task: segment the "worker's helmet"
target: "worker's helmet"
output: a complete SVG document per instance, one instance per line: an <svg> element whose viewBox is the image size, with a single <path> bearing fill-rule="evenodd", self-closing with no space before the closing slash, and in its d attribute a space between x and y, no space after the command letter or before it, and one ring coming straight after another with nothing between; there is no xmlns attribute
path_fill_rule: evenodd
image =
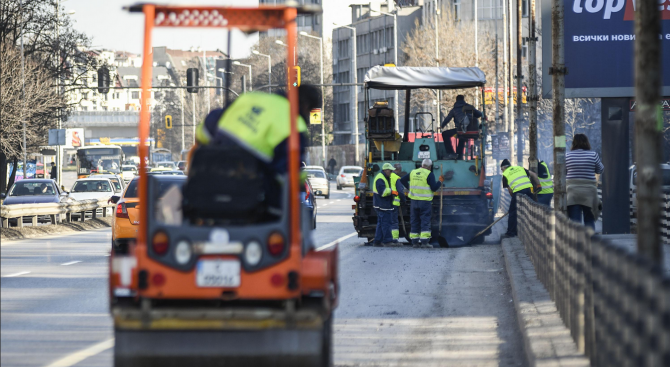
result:
<svg viewBox="0 0 670 367"><path fill-rule="evenodd" d="M394 170L393 164L392 166L390 163L385 163L383 166L382 170Z"/></svg>
<svg viewBox="0 0 670 367"><path fill-rule="evenodd" d="M428 167L432 166L433 163L431 159L430 159L427 158L422 161L422 167Z"/></svg>

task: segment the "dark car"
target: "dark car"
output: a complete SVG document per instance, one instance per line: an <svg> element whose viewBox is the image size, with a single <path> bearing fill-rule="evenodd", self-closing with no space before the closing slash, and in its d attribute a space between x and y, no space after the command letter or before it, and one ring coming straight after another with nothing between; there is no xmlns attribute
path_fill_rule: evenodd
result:
<svg viewBox="0 0 670 367"><path fill-rule="evenodd" d="M8 195L2 194L3 201L3 205L31 204L44 203L58 203L67 200L67 193L61 192L55 182L50 179L24 179L14 183L8 192ZM38 217L38 221L50 221L49 216ZM24 222L30 222L32 217L24 217ZM17 221L14 218L13 222Z"/></svg>
<svg viewBox="0 0 670 367"><path fill-rule="evenodd" d="M305 182L305 192L300 193L301 200L308 209L310 213L312 220L312 228L315 229L316 227L316 221L317 209L316 198L314 194L314 190L307 179Z"/></svg>

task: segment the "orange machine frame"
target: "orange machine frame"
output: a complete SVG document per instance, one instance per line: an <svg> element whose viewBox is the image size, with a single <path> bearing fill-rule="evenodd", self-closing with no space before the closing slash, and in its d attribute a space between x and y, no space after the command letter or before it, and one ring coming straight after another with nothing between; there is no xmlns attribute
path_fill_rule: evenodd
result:
<svg viewBox="0 0 670 367"><path fill-rule="evenodd" d="M288 47L287 63L289 68L293 67L297 58L297 7L261 6L257 8L237 8L210 6L171 6L151 4L139 4L129 8L130 11L143 13L145 17L143 59L141 75L141 83L139 137L140 176L139 181L139 193L140 203L147 203L148 185L146 169L149 148L146 144L149 136L150 116L148 101L152 78L152 32L155 27L199 27L235 28L245 31L262 31L275 28L282 28L286 30ZM298 99L297 89L288 87L288 96L290 107L290 132L288 152L289 162L289 208L290 252L289 261L294 269L301 269L301 248L302 236L300 228L300 210L298 197L299 157L299 138L297 129ZM140 205L140 218L144 219L140 225L137 239L136 254L138 268L143 268L142 263L150 261L147 256L148 235L147 231L148 205ZM295 76L289 73L288 86L293 85Z"/></svg>

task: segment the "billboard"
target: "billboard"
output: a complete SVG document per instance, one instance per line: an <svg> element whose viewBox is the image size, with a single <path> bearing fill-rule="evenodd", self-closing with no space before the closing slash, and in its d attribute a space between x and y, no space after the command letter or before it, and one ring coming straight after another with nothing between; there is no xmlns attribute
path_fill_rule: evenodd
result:
<svg viewBox="0 0 670 367"><path fill-rule="evenodd" d="M492 158L497 160L508 159L510 158L510 144L509 133L504 132L500 132L494 135L491 135L492 153Z"/></svg>
<svg viewBox="0 0 670 367"><path fill-rule="evenodd" d="M495 87L484 87L484 100L486 105L490 105L495 104ZM498 87L498 97L499 103L504 104L504 97L505 89L502 87ZM513 86L512 91L512 96L509 92L509 88L507 88L507 92L508 98L513 98L515 104L517 99L517 88ZM527 103L527 90L526 86L522 86L522 103L525 104Z"/></svg>
<svg viewBox="0 0 670 367"><path fill-rule="evenodd" d="M78 148L84 146L84 128L72 128L70 129L66 129L66 143L63 147L70 148Z"/></svg>
<svg viewBox="0 0 670 367"><path fill-rule="evenodd" d="M566 98L591 97L631 97L635 95L634 80L635 14L636 0L564 0L564 28L565 64L568 72L565 78L565 88ZM542 0L542 42L543 76L542 89L544 98L551 98L551 76L548 72L551 65L552 48L551 43L551 0ZM660 36L662 48L662 64L664 71L662 76L663 96L670 96L670 0L659 0L658 5L662 20L662 30Z"/></svg>

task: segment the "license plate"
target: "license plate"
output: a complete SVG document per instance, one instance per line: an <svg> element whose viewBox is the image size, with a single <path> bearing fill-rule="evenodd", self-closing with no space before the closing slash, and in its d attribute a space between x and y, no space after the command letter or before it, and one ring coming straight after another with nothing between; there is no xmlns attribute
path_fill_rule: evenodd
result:
<svg viewBox="0 0 670 367"><path fill-rule="evenodd" d="M418 158L421 159L429 159L430 157L430 151L421 151L419 152L418 153Z"/></svg>
<svg viewBox="0 0 670 367"><path fill-rule="evenodd" d="M197 264L196 282L198 287L238 287L240 284L240 262L237 260L226 260L219 259L215 260L200 260Z"/></svg>

